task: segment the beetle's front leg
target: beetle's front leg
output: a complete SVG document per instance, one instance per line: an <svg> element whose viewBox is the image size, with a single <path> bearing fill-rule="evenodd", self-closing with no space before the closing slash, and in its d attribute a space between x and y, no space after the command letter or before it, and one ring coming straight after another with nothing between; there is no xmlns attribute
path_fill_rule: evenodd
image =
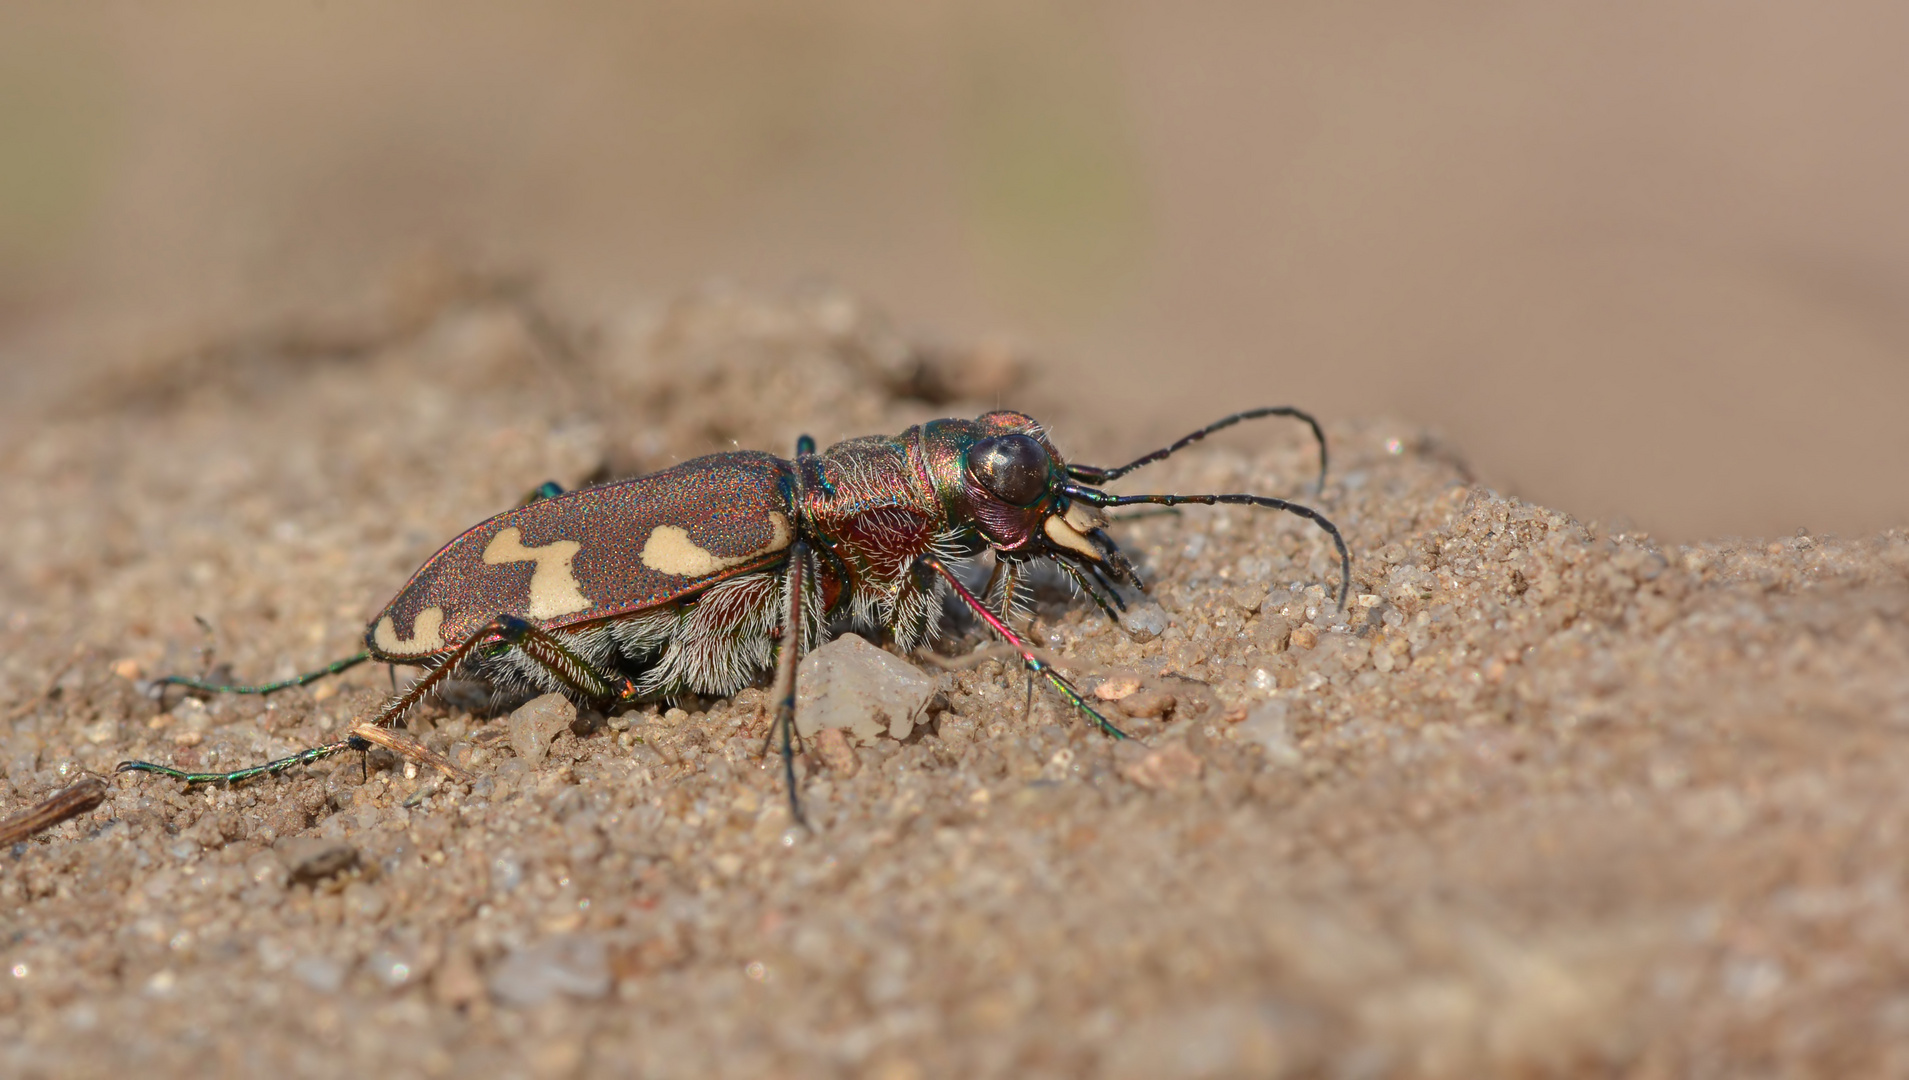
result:
<svg viewBox="0 0 1909 1080"><path fill-rule="evenodd" d="M959 581L957 576L936 556L928 554L919 557L919 563L941 576L971 610L1016 650L1028 670L1045 678L1071 704L1091 718L1104 733L1115 738L1127 738L1126 734L1106 719L1088 703L1073 684L1037 656L1029 644Z"/></svg>
<svg viewBox="0 0 1909 1080"><path fill-rule="evenodd" d="M1012 622L1016 615L1020 613L1021 585L1024 574L1022 562L997 555L994 566L983 595L995 604L1003 619Z"/></svg>

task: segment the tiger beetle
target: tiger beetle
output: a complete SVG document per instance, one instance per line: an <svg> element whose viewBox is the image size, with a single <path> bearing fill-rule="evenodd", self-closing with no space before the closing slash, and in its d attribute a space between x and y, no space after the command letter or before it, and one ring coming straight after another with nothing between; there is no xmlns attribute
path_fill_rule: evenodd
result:
<svg viewBox="0 0 1909 1080"><path fill-rule="evenodd" d="M116 770L155 773L195 785L270 775L369 745L449 676L459 671L503 689L553 691L606 705L689 694L727 696L774 670L772 740L777 739L793 817L803 824L794 771L795 674L800 655L840 626L881 629L906 653L938 632L944 597L951 593L1018 653L1023 663L1110 737L1125 738L1007 622L1033 564L1051 561L1112 620L1125 605L1114 586L1148 587L1105 530L1107 508L1136 505L1235 504L1290 511L1330 534L1342 562L1337 604L1343 610L1350 581L1350 554L1338 528L1314 508L1254 494L1109 494L1100 487L1244 420L1289 416L1309 425L1319 445L1321 491L1328 457L1318 421L1294 407L1273 407L1235 413L1121 467L1067 464L1034 418L1015 411L992 411L973 420L939 419L891 436L853 438L819 452L808 435L798 440L794 461L750 450L704 456L647 476L568 492L547 482L523 504L464 531L430 558L367 627L364 651L293 679L256 686L224 686L175 675L162 681L206 691L263 694L313 681L368 660L427 669L343 739L252 767L219 773L192 773L144 761L123 761ZM952 569L991 550L994 567L983 600Z"/></svg>

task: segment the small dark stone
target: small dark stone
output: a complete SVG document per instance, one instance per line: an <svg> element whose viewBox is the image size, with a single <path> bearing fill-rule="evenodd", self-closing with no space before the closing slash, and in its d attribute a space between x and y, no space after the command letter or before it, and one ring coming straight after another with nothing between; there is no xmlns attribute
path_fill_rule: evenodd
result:
<svg viewBox="0 0 1909 1080"><path fill-rule="evenodd" d="M290 838L275 845L275 853L286 868L292 883L309 885L350 870L359 865L360 853L355 847L343 841L318 838Z"/></svg>

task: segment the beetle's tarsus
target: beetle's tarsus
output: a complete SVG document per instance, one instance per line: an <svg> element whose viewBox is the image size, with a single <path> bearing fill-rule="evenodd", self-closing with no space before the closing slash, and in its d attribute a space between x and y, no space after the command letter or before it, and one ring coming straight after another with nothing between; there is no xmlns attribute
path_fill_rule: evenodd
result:
<svg viewBox="0 0 1909 1080"><path fill-rule="evenodd" d="M168 766L137 760L120 762L114 769L115 773L144 772L175 779L190 787L208 784L235 784L257 777L274 775L300 765L307 765L348 750L368 751L371 744L358 736L352 735L336 742L306 749L285 757L242 769L219 773L190 773Z"/></svg>

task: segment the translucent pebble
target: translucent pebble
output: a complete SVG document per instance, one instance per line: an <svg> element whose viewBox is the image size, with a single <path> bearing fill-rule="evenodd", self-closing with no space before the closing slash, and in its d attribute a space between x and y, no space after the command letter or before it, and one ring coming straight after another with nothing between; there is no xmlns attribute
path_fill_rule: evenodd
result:
<svg viewBox="0 0 1909 1080"><path fill-rule="evenodd" d="M1164 634L1172 621L1168 614L1158 603L1142 602L1131 604L1121 617L1122 628L1137 642L1148 642Z"/></svg>
<svg viewBox="0 0 1909 1080"><path fill-rule="evenodd" d="M290 969L293 976L312 989L324 993L334 993L342 988L345 976L344 966L338 960L324 956L309 956L296 961Z"/></svg>
<svg viewBox="0 0 1909 1080"><path fill-rule="evenodd" d="M612 980L606 949L600 940L590 935L559 935L509 954L492 970L488 983L492 995L503 1004L524 1007L537 1005L550 1000L560 994L580 998L601 998L610 991Z"/></svg>

